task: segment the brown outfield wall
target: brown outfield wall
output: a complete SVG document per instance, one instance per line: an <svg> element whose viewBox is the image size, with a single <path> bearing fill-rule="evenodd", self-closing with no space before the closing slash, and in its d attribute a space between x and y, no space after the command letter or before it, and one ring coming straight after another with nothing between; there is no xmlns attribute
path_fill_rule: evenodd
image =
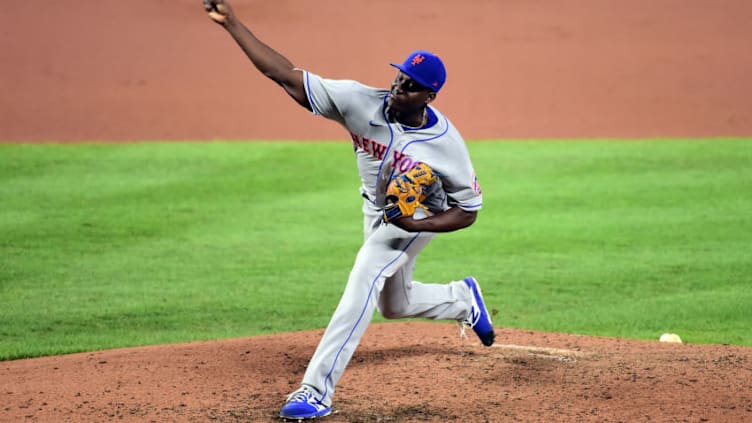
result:
<svg viewBox="0 0 752 423"><path fill-rule="evenodd" d="M395 72L388 64L421 47L441 54L447 63L450 79L436 103L468 138L677 137L752 136L752 53L752 2L745 0L597 0L565 1L475 0L471 2L439 0L383 1L236 0L236 12L269 44L276 47L301 67L329 77L357 79L372 85L386 86ZM1 93L0 100L0 141L272 139L345 139L345 133L336 125L310 115L287 98L280 89L253 70L233 41L205 17L200 0L103 0L88 2L32 0L15 3L0 14Z"/></svg>

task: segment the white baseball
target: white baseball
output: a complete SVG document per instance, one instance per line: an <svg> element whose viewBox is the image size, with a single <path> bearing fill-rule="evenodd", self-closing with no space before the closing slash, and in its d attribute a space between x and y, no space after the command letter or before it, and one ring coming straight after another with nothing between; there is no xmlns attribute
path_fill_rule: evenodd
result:
<svg viewBox="0 0 752 423"><path fill-rule="evenodd" d="M682 340L677 334L667 333L662 334L659 339L660 342L673 343L682 343Z"/></svg>

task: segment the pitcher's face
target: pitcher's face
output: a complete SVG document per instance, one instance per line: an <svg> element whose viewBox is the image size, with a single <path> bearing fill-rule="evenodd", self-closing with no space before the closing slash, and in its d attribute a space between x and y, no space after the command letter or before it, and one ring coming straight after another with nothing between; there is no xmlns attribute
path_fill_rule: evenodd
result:
<svg viewBox="0 0 752 423"><path fill-rule="evenodd" d="M429 89L421 85L407 75L400 71L391 86L388 101L388 107L398 112L405 112L419 110L432 101L435 97L436 93Z"/></svg>

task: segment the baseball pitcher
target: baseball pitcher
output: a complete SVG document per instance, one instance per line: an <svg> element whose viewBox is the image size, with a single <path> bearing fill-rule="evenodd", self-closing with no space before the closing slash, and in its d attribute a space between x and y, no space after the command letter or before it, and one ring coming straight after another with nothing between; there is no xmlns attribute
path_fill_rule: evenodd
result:
<svg viewBox="0 0 752 423"><path fill-rule="evenodd" d="M347 131L351 140L362 184L364 241L357 255L342 297L308 366L300 387L289 395L280 412L282 418L300 421L330 415L336 386L376 310L388 319L405 317L453 320L473 329L483 345L493 345L495 333L477 281L472 277L441 284L417 282L412 279L417 257L437 233L455 231L472 225L482 205L482 194L463 138L449 120L432 104L446 81L446 71L442 60L430 51L416 50L402 62L392 64L398 72L389 89L373 88L352 80L332 80L298 68L285 57L261 41L235 16L228 0L204 0L204 6L210 18L228 32L259 71L282 87L293 100L313 113L336 122Z"/></svg>

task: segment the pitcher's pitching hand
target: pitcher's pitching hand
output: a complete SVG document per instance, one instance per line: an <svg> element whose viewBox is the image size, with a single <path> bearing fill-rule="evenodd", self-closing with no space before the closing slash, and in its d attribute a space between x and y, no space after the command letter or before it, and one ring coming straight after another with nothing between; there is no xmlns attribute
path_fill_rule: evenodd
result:
<svg viewBox="0 0 752 423"><path fill-rule="evenodd" d="M224 0L203 0L203 5L209 16L213 21L221 25L225 25L230 17L234 14L228 1Z"/></svg>

